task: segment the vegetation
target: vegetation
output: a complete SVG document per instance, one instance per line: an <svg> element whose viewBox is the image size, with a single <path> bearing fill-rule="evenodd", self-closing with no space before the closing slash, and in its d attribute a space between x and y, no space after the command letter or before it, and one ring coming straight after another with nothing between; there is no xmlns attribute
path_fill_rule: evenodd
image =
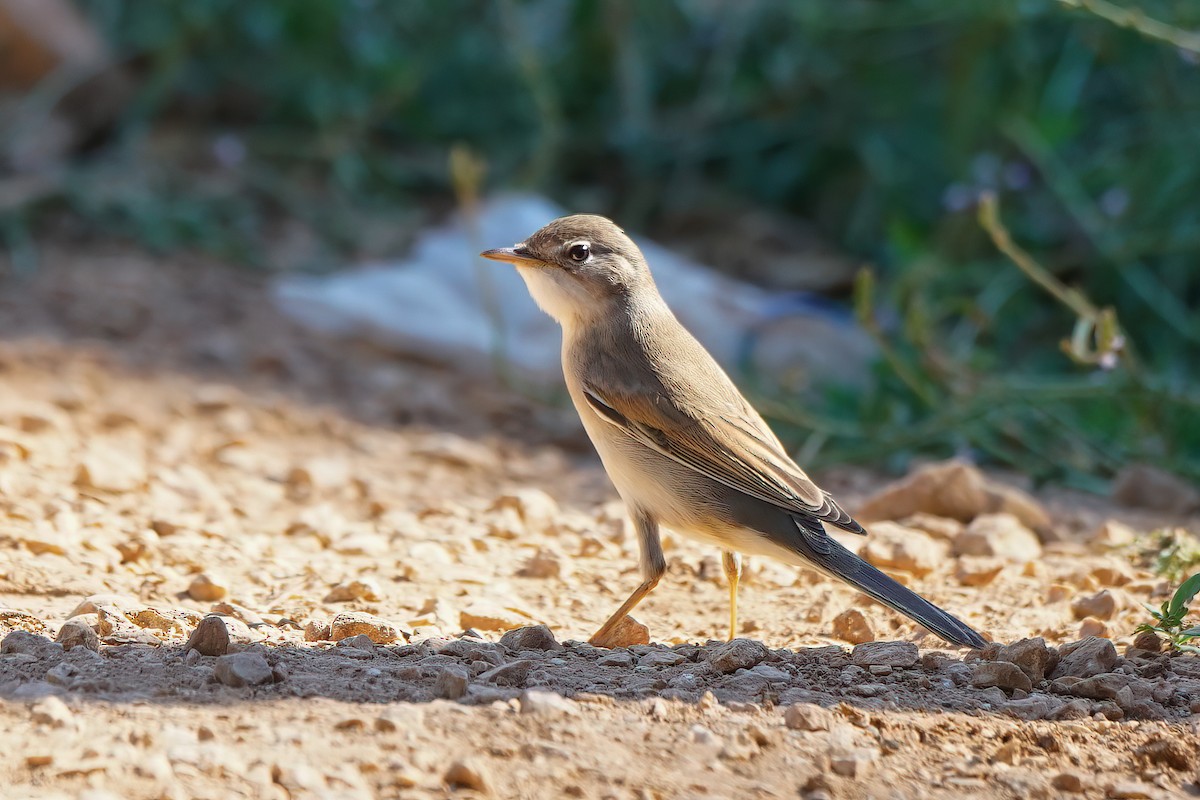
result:
<svg viewBox="0 0 1200 800"><path fill-rule="evenodd" d="M1136 630L1140 632L1148 632L1163 636L1173 649L1195 653L1200 653L1200 648L1190 643L1194 640L1200 639L1200 626L1185 627L1185 620L1190 612L1190 603L1200 590L1200 574L1195 574L1181 584L1170 599L1162 604L1160 608L1145 605L1155 622L1140 624Z"/></svg>
<svg viewBox="0 0 1200 800"><path fill-rule="evenodd" d="M817 463L858 460L901 469L910 456L968 453L1045 478L1094 487L1130 460L1147 460L1200 477L1200 399L1192 366L1200 362L1200 204L1200 46L1200 3L1144 0L1135 9L1102 0L959 0L695 2L456 0L434 3L328 0L195 0L185 3L86 0L82 3L144 80L114 135L73 164L54 192L0 214L12 264L31 264L40 223L65 213L91 230L130 236L156 248L201 248L257 264L281 217L298 219L319 235L315 261L331 265L363 248L362 220L384 218L411 225L416 210L455 202L447 157L455 146L484 160L490 185L528 187L557 197L568 206L601 210L651 234L663 219L715 198L746 208L769 206L814 221L824 236L870 267L856 285L858 316L878 338L883 356L867 390L826 385L817 397L773 397L779 421Z"/></svg>

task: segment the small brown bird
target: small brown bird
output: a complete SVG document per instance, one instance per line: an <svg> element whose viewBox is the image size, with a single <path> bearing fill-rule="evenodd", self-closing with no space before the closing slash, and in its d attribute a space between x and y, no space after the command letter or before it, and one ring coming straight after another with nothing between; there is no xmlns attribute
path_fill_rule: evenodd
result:
<svg viewBox="0 0 1200 800"><path fill-rule="evenodd" d="M730 639L737 633L737 591L742 553L768 555L788 563L817 568L919 622L952 644L982 648L987 642L967 625L877 570L827 535L826 524L860 535L867 532L793 462L778 439L709 354L677 320L660 295L641 251L612 221L592 214L558 218L515 247L486 250L481 256L515 264L537 304L563 327L562 366L570 396L611 480L624 501L639 538L643 582L590 640L605 645L614 629L655 586L667 569L658 534L660 525L721 548L730 590Z"/></svg>

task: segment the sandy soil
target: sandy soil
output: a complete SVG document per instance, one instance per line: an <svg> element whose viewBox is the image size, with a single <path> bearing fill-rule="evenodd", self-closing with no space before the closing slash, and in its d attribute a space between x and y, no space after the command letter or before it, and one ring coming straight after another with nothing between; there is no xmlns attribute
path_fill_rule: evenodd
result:
<svg viewBox="0 0 1200 800"><path fill-rule="evenodd" d="M928 517L878 531L873 559L1001 643L1042 637L1007 650L955 651L899 616L814 573L760 560L749 561L741 595L742 639L726 645L727 593L716 552L668 535L669 576L637 612L653 642L610 651L581 644L637 583L636 544L626 535L620 507L571 412L482 380L303 335L276 317L256 284L210 264L105 251L47 253L34 279L0 283L0 787L11 798L506 797L1170 797L1197 794L1200 661L1130 647L1143 602L1159 602L1169 585L1094 538L1107 520L1122 520L1136 532L1199 521L1116 508L1096 498L1060 492L1038 497L1050 518L1037 537L991 538L976 525ZM887 481L864 471L846 470L818 477L854 509Z"/></svg>

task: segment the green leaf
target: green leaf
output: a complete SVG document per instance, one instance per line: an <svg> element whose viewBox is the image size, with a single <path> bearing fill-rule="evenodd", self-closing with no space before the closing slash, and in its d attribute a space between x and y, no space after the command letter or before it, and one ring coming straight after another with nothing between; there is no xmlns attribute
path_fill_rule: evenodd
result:
<svg viewBox="0 0 1200 800"><path fill-rule="evenodd" d="M1196 626L1182 631L1178 634L1181 637L1196 638L1200 638L1200 626Z"/></svg>
<svg viewBox="0 0 1200 800"><path fill-rule="evenodd" d="M1200 572L1193 575L1181 584L1172 597L1170 603L1170 611L1172 616L1178 615L1180 621L1188 608L1191 601L1200 591Z"/></svg>

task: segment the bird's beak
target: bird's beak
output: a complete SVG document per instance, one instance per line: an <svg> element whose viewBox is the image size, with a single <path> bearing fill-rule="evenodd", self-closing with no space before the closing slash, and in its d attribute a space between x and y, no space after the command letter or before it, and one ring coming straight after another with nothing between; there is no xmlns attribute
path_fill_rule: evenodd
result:
<svg viewBox="0 0 1200 800"><path fill-rule="evenodd" d="M529 253L524 244L519 244L510 248L496 248L483 251L480 255L485 258L492 260L507 262L518 265L539 265L543 263Z"/></svg>

